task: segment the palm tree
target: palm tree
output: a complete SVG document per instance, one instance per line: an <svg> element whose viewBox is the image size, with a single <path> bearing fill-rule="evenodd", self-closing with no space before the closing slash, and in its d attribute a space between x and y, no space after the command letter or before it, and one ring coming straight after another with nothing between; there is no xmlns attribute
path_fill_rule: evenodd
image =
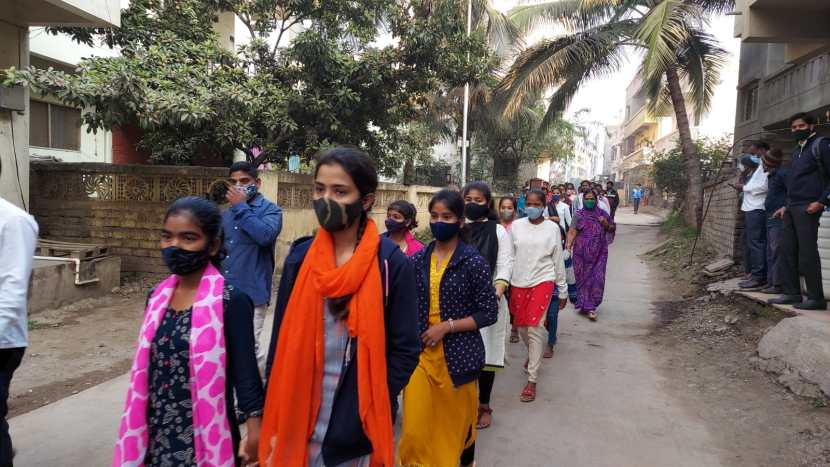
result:
<svg viewBox="0 0 830 467"><path fill-rule="evenodd" d="M499 93L506 113L510 115L518 110L525 94L555 88L543 121L543 127L554 121L568 105L582 84L591 79L618 71L630 48L644 52L639 72L643 79L643 88L650 99L649 107L652 112L670 104L674 109L689 182L685 211L687 223L700 228L703 203L703 190L699 158L692 140L687 103L687 98L697 119L708 110L728 53L718 45L717 40L704 30L709 15L731 10L735 0L561 0L520 6L510 12L511 19L521 28L526 31L542 25L559 24L566 33L558 38L543 41L526 49L520 53L499 86Z"/></svg>

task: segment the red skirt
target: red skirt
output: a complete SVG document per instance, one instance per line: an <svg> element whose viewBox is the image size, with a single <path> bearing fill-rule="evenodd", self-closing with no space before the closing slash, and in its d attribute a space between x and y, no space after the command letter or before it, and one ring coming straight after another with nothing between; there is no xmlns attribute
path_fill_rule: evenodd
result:
<svg viewBox="0 0 830 467"><path fill-rule="evenodd" d="M519 327L533 327L537 326L542 318L546 316L552 297L554 286L554 282L549 282L542 283L530 288L523 288L511 286L509 308L513 318L513 325Z"/></svg>

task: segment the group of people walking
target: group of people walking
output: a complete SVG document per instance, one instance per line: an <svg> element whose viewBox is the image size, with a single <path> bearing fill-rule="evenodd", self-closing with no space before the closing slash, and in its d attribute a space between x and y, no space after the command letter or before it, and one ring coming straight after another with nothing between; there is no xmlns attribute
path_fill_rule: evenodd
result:
<svg viewBox="0 0 830 467"><path fill-rule="evenodd" d="M610 215L598 207L597 192L588 189L580 194L581 209L565 209L561 192L549 203L545 193L531 190L524 199L526 216L520 217L515 198L495 200L488 184L473 181L461 190L443 189L428 202L432 240L427 246L414 237L418 211L408 201L389 204L383 234L370 215L378 187L377 171L368 155L354 148L340 147L320 153L314 174L313 207L320 227L313 236L295 240L285 260L274 306L274 327L269 347L257 349L263 314L271 300L270 285L259 278L273 273L273 247L282 225L282 210L259 194L257 170L244 162L231 167L230 207L223 214L214 203L198 197L181 198L171 205L164 218L161 237L162 257L172 274L149 293L112 466L212 465L316 466L473 465L478 431L493 424L491 396L497 372L505 367L511 324L526 346L527 382L518 394L521 402L535 401L542 359L553 356L558 316L570 296L578 311L594 321L602 298L608 249L616 227ZM393 428L396 416L403 417L397 447Z"/></svg>

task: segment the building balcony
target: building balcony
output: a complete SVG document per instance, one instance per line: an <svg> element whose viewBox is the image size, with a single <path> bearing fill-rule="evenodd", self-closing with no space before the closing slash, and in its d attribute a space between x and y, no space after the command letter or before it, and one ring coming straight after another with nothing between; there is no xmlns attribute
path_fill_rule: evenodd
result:
<svg viewBox="0 0 830 467"><path fill-rule="evenodd" d="M737 0L736 7L735 36L747 42L779 42L783 43L806 42L826 42L830 37L830 30L826 26L830 20L830 3L825 0ZM808 14L809 20L804 21Z"/></svg>
<svg viewBox="0 0 830 467"><path fill-rule="evenodd" d="M822 54L798 65L791 66L783 71L766 79L763 84L759 115L761 126L768 126L778 123L782 116L788 116L800 111L817 109L830 105L830 96L828 96L828 85L830 85L830 54Z"/></svg>
<svg viewBox="0 0 830 467"><path fill-rule="evenodd" d="M624 126L624 137L632 135L641 130L657 125L657 119L649 113L645 106L640 108L637 112L628 119Z"/></svg>
<svg viewBox="0 0 830 467"><path fill-rule="evenodd" d="M624 157L622 163L618 165L624 170L630 170L639 166L651 164L653 159L654 151L650 146L643 146Z"/></svg>
<svg viewBox="0 0 830 467"><path fill-rule="evenodd" d="M0 20L22 27L31 26L60 26L103 27L120 26L120 0L0 0Z"/></svg>

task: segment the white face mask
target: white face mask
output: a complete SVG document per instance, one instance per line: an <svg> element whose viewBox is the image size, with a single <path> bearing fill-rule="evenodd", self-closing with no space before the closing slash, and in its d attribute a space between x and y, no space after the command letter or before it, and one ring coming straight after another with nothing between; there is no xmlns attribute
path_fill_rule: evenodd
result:
<svg viewBox="0 0 830 467"><path fill-rule="evenodd" d="M543 213L543 209L538 207L527 207L526 206L525 211L527 215L530 220L535 220L541 217Z"/></svg>

